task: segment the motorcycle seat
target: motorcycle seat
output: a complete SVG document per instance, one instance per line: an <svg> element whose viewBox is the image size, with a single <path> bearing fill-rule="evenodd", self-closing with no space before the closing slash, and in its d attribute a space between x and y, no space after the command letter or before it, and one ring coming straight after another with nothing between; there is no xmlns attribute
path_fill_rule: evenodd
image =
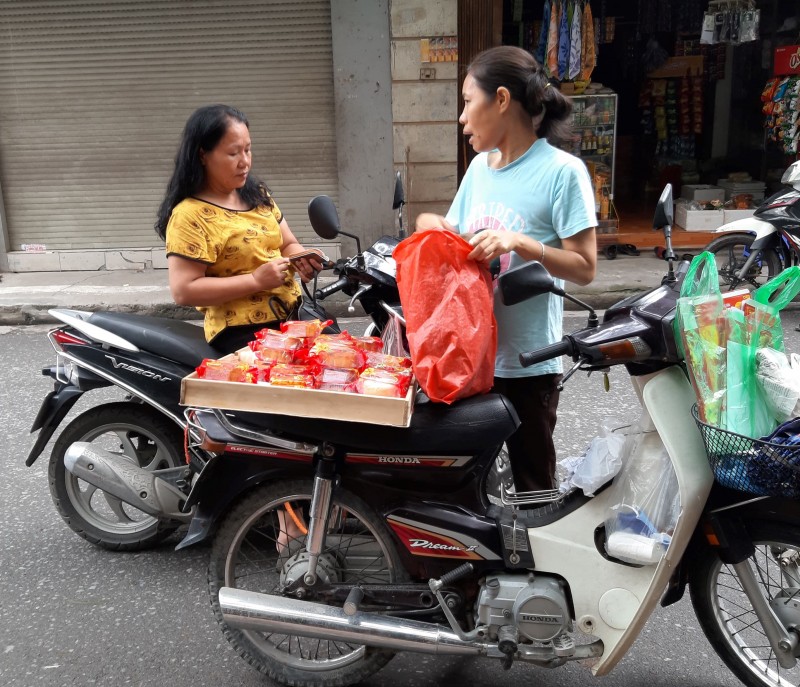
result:
<svg viewBox="0 0 800 687"><path fill-rule="evenodd" d="M184 321L167 318L112 312L94 312L88 321L121 337L141 349L161 357L192 367L198 367L204 358L220 358L220 353L206 342L202 327Z"/></svg>
<svg viewBox="0 0 800 687"><path fill-rule="evenodd" d="M408 428L313 418L302 418L283 415L235 412L231 419L238 424L247 423L249 429L256 431L260 428L307 441L326 441L350 451L354 450L380 453L429 455L438 454L461 454L474 455L485 449L497 446L507 439L519 426L519 419L510 402L501 394L488 394L464 399L450 405L432 402L425 398L416 403Z"/></svg>

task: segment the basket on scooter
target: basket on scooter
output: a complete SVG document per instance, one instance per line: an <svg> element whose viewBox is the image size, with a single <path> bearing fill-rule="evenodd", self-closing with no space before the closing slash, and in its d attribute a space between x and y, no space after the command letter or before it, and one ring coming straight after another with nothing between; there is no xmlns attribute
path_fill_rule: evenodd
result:
<svg viewBox="0 0 800 687"><path fill-rule="evenodd" d="M795 499L800 499L800 444L770 442L760 439L755 439L707 424L699 418L697 405L693 405L692 413L702 435L711 468L717 482L723 486L754 494Z"/></svg>

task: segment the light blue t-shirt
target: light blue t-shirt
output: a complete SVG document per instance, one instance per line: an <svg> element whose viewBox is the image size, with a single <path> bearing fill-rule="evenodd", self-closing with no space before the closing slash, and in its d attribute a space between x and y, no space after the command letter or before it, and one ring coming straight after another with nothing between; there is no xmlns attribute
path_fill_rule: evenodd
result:
<svg viewBox="0 0 800 687"><path fill-rule="evenodd" d="M480 153L470 164L446 217L448 221L462 233L474 232L484 228L521 232L549 246L561 247L561 240L597 225L593 190L587 169L580 159L551 145L544 139L538 139L521 157L501 169L489 168L487 153ZM502 305L498 289L495 285L494 310L498 328L498 344L495 375L504 378L529 376L562 372L561 358L523 368L519 362L519 355L556 342L562 337L562 298L551 294L543 294L513 306ZM513 252L501 257L501 273L526 262L517 254Z"/></svg>

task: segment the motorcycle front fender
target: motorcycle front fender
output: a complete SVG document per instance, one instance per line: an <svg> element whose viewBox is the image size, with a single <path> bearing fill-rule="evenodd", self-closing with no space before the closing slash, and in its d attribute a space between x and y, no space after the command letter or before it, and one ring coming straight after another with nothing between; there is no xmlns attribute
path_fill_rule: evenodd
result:
<svg viewBox="0 0 800 687"><path fill-rule="evenodd" d="M750 233L755 235L755 240L760 240L769 235L777 234L776 227L772 224L754 217L750 217L726 223L712 232L716 234L733 233Z"/></svg>
<svg viewBox="0 0 800 687"><path fill-rule="evenodd" d="M57 382L55 387L44 399L30 430L31 433L40 432L24 464L29 467L35 462L59 425L84 391L70 384L64 384Z"/></svg>

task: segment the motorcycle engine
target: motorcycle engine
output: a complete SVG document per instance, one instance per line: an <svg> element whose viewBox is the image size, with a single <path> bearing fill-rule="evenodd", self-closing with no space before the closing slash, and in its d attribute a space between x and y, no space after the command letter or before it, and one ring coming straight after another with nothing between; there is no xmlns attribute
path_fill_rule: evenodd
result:
<svg viewBox="0 0 800 687"><path fill-rule="evenodd" d="M520 635L537 642L547 642L572 628L569 608L563 584L552 578L530 574L521 575L503 574L487 578L477 600L477 613L479 623L489 626L489 635L494 640L500 627L510 625L515 626Z"/></svg>

